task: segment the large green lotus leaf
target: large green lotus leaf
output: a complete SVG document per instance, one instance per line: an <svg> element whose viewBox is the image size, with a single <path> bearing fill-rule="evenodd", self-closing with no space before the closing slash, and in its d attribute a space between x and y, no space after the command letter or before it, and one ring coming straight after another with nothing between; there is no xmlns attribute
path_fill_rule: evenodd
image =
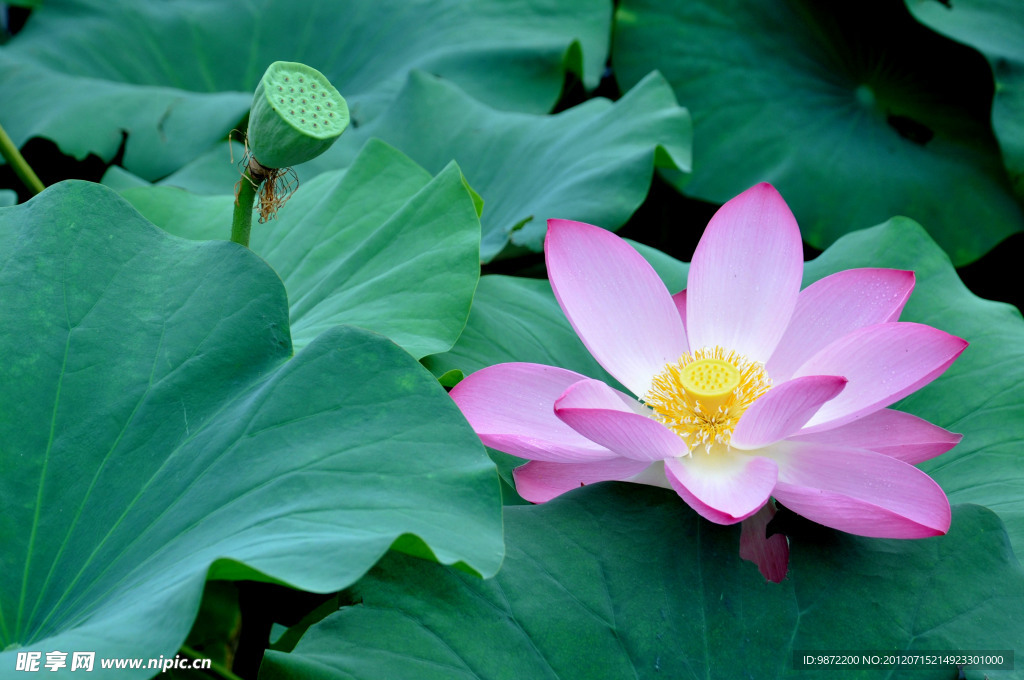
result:
<svg viewBox="0 0 1024 680"><path fill-rule="evenodd" d="M0 529L0 668L14 669L16 651L92 650L101 658L172 655L189 631L207 578L273 580L320 593L339 589L357 580L392 544L485 574L496 572L503 553L497 479L483 448L437 381L403 350L378 334L349 326L328 330L293 358L284 288L274 272L247 249L229 242L193 242L168 235L149 223L112 191L90 183L59 183L26 204L0 210ZM116 671L117 677L147 677L144 671Z"/></svg>
<svg viewBox="0 0 1024 680"><path fill-rule="evenodd" d="M364 679L381 678L420 680L555 678L908 678L952 679L958 676L954 665L916 669L794 669L793 653L799 650L857 650L887 652L953 649L1015 649L1024 635L1024 575L996 515L978 506L956 506L950 535L918 541L865 539L828 532L816 541L794 542L789 577L781 584L769 583L737 555L739 528L717 526L697 517L670 490L601 483L572 492L541 506L506 507L507 558L496 578L484 582L397 554L389 556L354 588L363 603L344 608L310 629L291 654L268 652L261 669L260 680ZM989 671L990 679L1014 677L1012 671ZM979 670L967 677L982 679Z"/></svg>
<svg viewBox="0 0 1024 680"><path fill-rule="evenodd" d="M909 9L918 20L940 33L979 50L989 60L995 79L995 90L992 108L992 125L1018 198L1024 200L1024 9L1018 0L960 0L946 4L930 0L905 0Z"/></svg>
<svg viewBox="0 0 1024 680"><path fill-rule="evenodd" d="M822 249L847 232L877 224L896 214L910 217L922 223L958 266L978 258L1005 237L1024 228L1024 214L1011 189L990 124L991 74L980 54L941 36L918 24L902 4L884 0L850 3L822 3L811 0L694 0L674 3L655 0L623 0L617 11L613 63L621 86L631 86L653 69L659 69L672 84L679 99L693 114L695 144L693 174L675 181L690 196L721 203L760 181L770 181L781 190L800 222L806 241Z"/></svg>
<svg viewBox="0 0 1024 680"><path fill-rule="evenodd" d="M245 152L245 145L232 134L232 139L226 143L222 140L174 172L153 183L149 182L117 165L110 165L102 176L101 183L119 192L136 187L154 185L180 188L199 195L222 195L226 192L225 187L229 187L238 181ZM303 179L311 179L303 171L296 174Z"/></svg>
<svg viewBox="0 0 1024 680"><path fill-rule="evenodd" d="M324 173L302 184L273 220L261 225L254 222L250 246L270 263L285 282L289 298L294 346L303 347L328 327L342 323L358 325L385 334L417 357L450 349L465 325L479 274L480 227L474 203L457 166L449 164L434 178L404 155L378 141L370 141L347 170ZM175 188L146 186L126 189L122 194L152 222L174 234L193 239L225 239L230 230L233 196L197 196Z"/></svg>
<svg viewBox="0 0 1024 680"><path fill-rule="evenodd" d="M295 169L302 179L349 164L369 138L379 138L402 150L431 172L438 172L454 158L472 186L483 198L481 259L488 262L503 250L541 250L548 217L572 218L617 230L646 198L654 166L689 169L690 131L687 111L677 105L669 84L659 75L653 73L616 103L598 98L554 116L503 112L475 100L450 83L419 71L413 73L392 106L373 122L347 132L327 153ZM241 147L219 144L193 162L159 182L201 194L219 193L238 175L229 158L241 158ZM119 189L144 183L115 166L104 176L104 183Z"/></svg>
<svg viewBox="0 0 1024 680"><path fill-rule="evenodd" d="M570 326L553 295L548 281L495 275L481 277L465 328L454 347L448 352L425 357L422 362L437 376L456 369L468 374L497 363L519 361L559 366L618 385L593 358Z"/></svg>
<svg viewBox="0 0 1024 680"><path fill-rule="evenodd" d="M658 74L651 74L615 103L599 97L553 116L503 112L477 101L449 82L421 72L414 72L392 106L373 122L348 133L331 150L298 170L311 166L319 170L343 166L365 140L376 136L397 147L431 172L437 172L453 158L463 170L470 184L483 198L481 259L488 262L509 245L518 250L541 251L548 218L567 218L597 224L613 230L624 224L646 197L655 165L681 170L689 170L691 133L688 111L678 105L670 85Z"/></svg>
<svg viewBox="0 0 1024 680"><path fill-rule="evenodd" d="M17 204L17 193L11 190L0 189L0 207L5 207Z"/></svg>
<svg viewBox="0 0 1024 680"><path fill-rule="evenodd" d="M366 122L382 110L400 88L410 68L420 68L453 80L475 97L499 108L539 113L549 111L559 97L567 71L579 74L588 88L597 85L607 57L612 5L606 0L386 0L353 0L340 4L332 0L192 0L169 4L163 0L47 0L0 54L0 96L11 136L19 145L34 135L53 139L64 152L80 158L91 152L107 160L115 156L126 130L125 167L151 181L174 170L225 135L247 111L257 82L272 60L300 61L321 70L351 103L354 123Z"/></svg>
<svg viewBox="0 0 1024 680"><path fill-rule="evenodd" d="M946 255L921 227L907 218L897 218L879 226L846 235L805 267L804 286L836 271L859 267L889 267L916 271L916 287L900 320L924 323L965 338L972 344L944 375L895 406L962 434L964 439L955 449L920 466L937 480L954 503L976 503L993 509L1002 517L1016 551L1024 555L1024 456L1019 455L1024 444L1024 322L1019 311L1009 305L977 298L962 284ZM607 379L563 317L546 281L483 276L465 332L450 352L425 359L425 363L436 375L456 368L467 374L491 364L510 361L528 361L562 366L596 378ZM688 266L650 248L640 248L674 293L685 276Z"/></svg>
<svg viewBox="0 0 1024 680"><path fill-rule="evenodd" d="M166 86L132 84L58 72L15 52L17 39L0 48L0 94L5 104L4 124L13 140L19 147L34 136L53 140L62 152L81 160L91 154L110 162L123 150L122 164L149 179L158 178L180 167L221 139L245 117L252 100L251 92L190 92ZM115 64L132 63L130 55L123 55ZM63 44L62 39L51 37L53 48ZM183 55L173 63L186 63ZM47 2L41 13L53 3Z"/></svg>

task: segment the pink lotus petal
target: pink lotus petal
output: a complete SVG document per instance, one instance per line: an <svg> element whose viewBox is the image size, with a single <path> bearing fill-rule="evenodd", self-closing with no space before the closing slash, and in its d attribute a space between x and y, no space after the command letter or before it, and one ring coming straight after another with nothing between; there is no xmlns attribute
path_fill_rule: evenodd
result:
<svg viewBox="0 0 1024 680"><path fill-rule="evenodd" d="M790 441L800 441L872 450L911 464L916 464L937 456L953 448L962 439L962 435L953 433L911 414L889 409L881 409L839 427L810 434L802 434L790 437Z"/></svg>
<svg viewBox="0 0 1024 680"><path fill-rule="evenodd" d="M680 318L684 325L684 329L685 331L686 313L686 291L685 289L671 296L674 303L679 314Z"/></svg>
<svg viewBox="0 0 1024 680"><path fill-rule="evenodd" d="M666 475L674 490L700 515L713 522L721 524L734 524L752 515L765 504L775 485L778 472L776 463L769 459L747 455L734 450L717 450L709 454L697 449L692 455L682 458L669 458L664 461Z"/></svg>
<svg viewBox="0 0 1024 680"><path fill-rule="evenodd" d="M612 375L637 396L642 396L649 390L651 378L688 350L685 332L669 293L654 270L638 252L612 233L594 226L565 220L549 220L545 248L546 263L551 284L559 304L577 334L597 361Z"/></svg>
<svg viewBox="0 0 1024 680"><path fill-rule="evenodd" d="M827 403L811 418L802 434L834 428L874 411L887 406L927 384L944 372L967 346L966 341L926 325L903 322L895 322L874 325L858 329L832 342L799 368L793 377L809 375L843 375L850 382L840 395Z"/></svg>
<svg viewBox="0 0 1024 680"><path fill-rule="evenodd" d="M783 580L788 570L789 546L787 536L778 534L766 537L766 526L777 511L770 500L759 511L742 521L739 553L741 558L754 563L766 580L777 583Z"/></svg>
<svg viewBox="0 0 1024 680"><path fill-rule="evenodd" d="M774 387L754 402L741 417L732 435L730 445L742 450L756 449L782 440L799 430L825 403L838 395L848 383L844 377L820 375L797 378Z"/></svg>
<svg viewBox="0 0 1024 680"><path fill-rule="evenodd" d="M560 368L528 363L505 363L485 368L468 376L451 390L451 396L485 445L523 458L566 463L592 461L614 458L615 454L580 435L556 417L553 410L555 401L571 385L586 378L582 375Z"/></svg>
<svg viewBox="0 0 1024 680"><path fill-rule="evenodd" d="M587 379L571 385L555 403L555 415L581 435L624 457L648 462L686 454L688 450L683 440L661 423L642 413L645 408L633 399L599 381Z"/></svg>
<svg viewBox="0 0 1024 680"><path fill-rule="evenodd" d="M872 451L828 445L786 441L759 452L778 461L779 477L773 494L779 502L800 515L819 523L846 532L866 536L888 538L919 538L944 534L949 528L951 513L945 493L928 475L903 461Z"/></svg>
<svg viewBox="0 0 1024 680"><path fill-rule="evenodd" d="M831 342L852 331L865 326L897 320L914 287L914 274L910 271L887 269L854 269L839 272L819 280L800 292L790 324L766 366L768 373L776 381L788 380L802 364Z"/></svg>
<svg viewBox="0 0 1024 680"><path fill-rule="evenodd" d="M693 350L717 345L737 352L755 361L766 362L775 349L791 318L800 288L803 269L801 236L794 217L777 191L770 184L759 184L724 204L711 220L694 254L688 277L686 327L690 346Z"/></svg>
<svg viewBox="0 0 1024 680"><path fill-rule="evenodd" d="M615 458L609 460L590 463L553 463L542 461L532 461L523 466L516 468L513 472L517 492L525 499L534 503L543 503L561 494L584 485L611 480L627 480L643 472L652 463L622 458Z"/></svg>

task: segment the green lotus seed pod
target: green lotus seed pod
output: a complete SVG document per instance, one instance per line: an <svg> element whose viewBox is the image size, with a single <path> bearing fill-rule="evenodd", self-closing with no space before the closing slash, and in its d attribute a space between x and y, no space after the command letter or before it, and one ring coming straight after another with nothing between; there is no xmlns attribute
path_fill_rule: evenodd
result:
<svg viewBox="0 0 1024 680"><path fill-rule="evenodd" d="M248 144L253 155L259 163L269 168L286 168L315 158L329 148L349 124L349 113L346 101L324 76L315 69L300 63L277 61L269 66L255 91L248 127Z"/></svg>

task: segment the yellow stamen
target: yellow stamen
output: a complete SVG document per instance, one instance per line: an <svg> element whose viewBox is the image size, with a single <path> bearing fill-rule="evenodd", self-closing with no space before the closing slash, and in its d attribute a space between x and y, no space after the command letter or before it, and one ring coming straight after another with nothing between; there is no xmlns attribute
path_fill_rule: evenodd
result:
<svg viewBox="0 0 1024 680"><path fill-rule="evenodd" d="M683 354L677 362L666 365L665 369L653 378L651 388L642 399L654 412L656 418L683 438L691 452L698 445L703 444L708 454L715 443L728 446L733 431L740 417L751 404L770 389L771 381L761 363L752 361L743 356L717 346Z"/></svg>

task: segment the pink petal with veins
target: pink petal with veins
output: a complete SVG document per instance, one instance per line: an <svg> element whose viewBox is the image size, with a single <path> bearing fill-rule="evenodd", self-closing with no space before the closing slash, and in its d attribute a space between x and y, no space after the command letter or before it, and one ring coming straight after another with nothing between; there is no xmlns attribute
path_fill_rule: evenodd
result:
<svg viewBox="0 0 1024 680"><path fill-rule="evenodd" d="M587 379L572 385L555 403L555 415L581 435L624 457L648 462L687 454L687 447L681 438L662 424L642 413L645 408L633 399L599 381Z"/></svg>
<svg viewBox="0 0 1024 680"><path fill-rule="evenodd" d="M733 432L730 445L742 450L752 450L778 442L799 430L826 402L836 397L845 387L847 379L836 376L807 376L786 382L773 388L754 402L741 417Z"/></svg>
<svg viewBox="0 0 1024 680"><path fill-rule="evenodd" d="M759 184L724 204L712 218L695 251L688 276L686 308L687 316L686 328L691 349L721 346L763 363L771 356L788 325L797 301L803 273L802 242L795 219L778 192L770 184Z"/></svg>
<svg viewBox="0 0 1024 680"><path fill-rule="evenodd" d="M823 406L811 419L801 434L831 429L889 405L929 383L946 370L968 345L964 340L929 326L915 323L893 322L860 328L832 342L799 368L793 377L809 375L842 375L850 382L840 395Z"/></svg>
<svg viewBox="0 0 1024 680"><path fill-rule="evenodd" d="M619 458L591 463L552 463L541 461L531 461L513 471L517 492L525 499L534 503L543 503L561 494L584 485L613 480L626 480L643 472L650 464L650 462Z"/></svg>
<svg viewBox="0 0 1024 680"><path fill-rule="evenodd" d="M778 463L779 477L773 495L782 505L811 520L848 533L881 538L919 538L944 534L948 531L951 515L949 503L943 490L927 475L910 464L877 452L829 445L787 441L759 451L762 455L769 455Z"/></svg>
<svg viewBox="0 0 1024 680"><path fill-rule="evenodd" d="M549 279L558 302L573 328L596 360L612 375L637 396L643 396L650 387L651 378L687 350L686 335L674 303L664 284L646 260L632 247L610 232L595 226L564 220L549 220L545 251Z"/></svg>
<svg viewBox="0 0 1024 680"><path fill-rule="evenodd" d="M872 450L911 464L915 464L928 460L948 451L961 441L963 436L944 429L916 416L891 409L881 409L837 428L790 437L791 441L811 442Z"/></svg>
<svg viewBox="0 0 1024 680"><path fill-rule="evenodd" d="M911 271L866 268L842 271L823 278L800 292L792 320L766 366L769 375L777 382L790 379L796 370L816 353L838 338L861 327L897 320L914 287L915 277Z"/></svg>
<svg viewBox="0 0 1024 680"><path fill-rule="evenodd" d="M775 485L778 472L775 462L765 458L747 455L734 450L723 450L708 454L698 448L692 455L682 458L671 458L664 461L666 475L673 488L691 507L708 520L721 524L734 524L752 515L765 504Z"/></svg>
<svg viewBox="0 0 1024 680"><path fill-rule="evenodd" d="M556 417L553 403L571 385L586 378L582 375L565 369L529 363L506 363L485 368L468 376L451 390L450 394L485 445L519 457L554 462L582 462L615 458L615 454L580 435Z"/></svg>

